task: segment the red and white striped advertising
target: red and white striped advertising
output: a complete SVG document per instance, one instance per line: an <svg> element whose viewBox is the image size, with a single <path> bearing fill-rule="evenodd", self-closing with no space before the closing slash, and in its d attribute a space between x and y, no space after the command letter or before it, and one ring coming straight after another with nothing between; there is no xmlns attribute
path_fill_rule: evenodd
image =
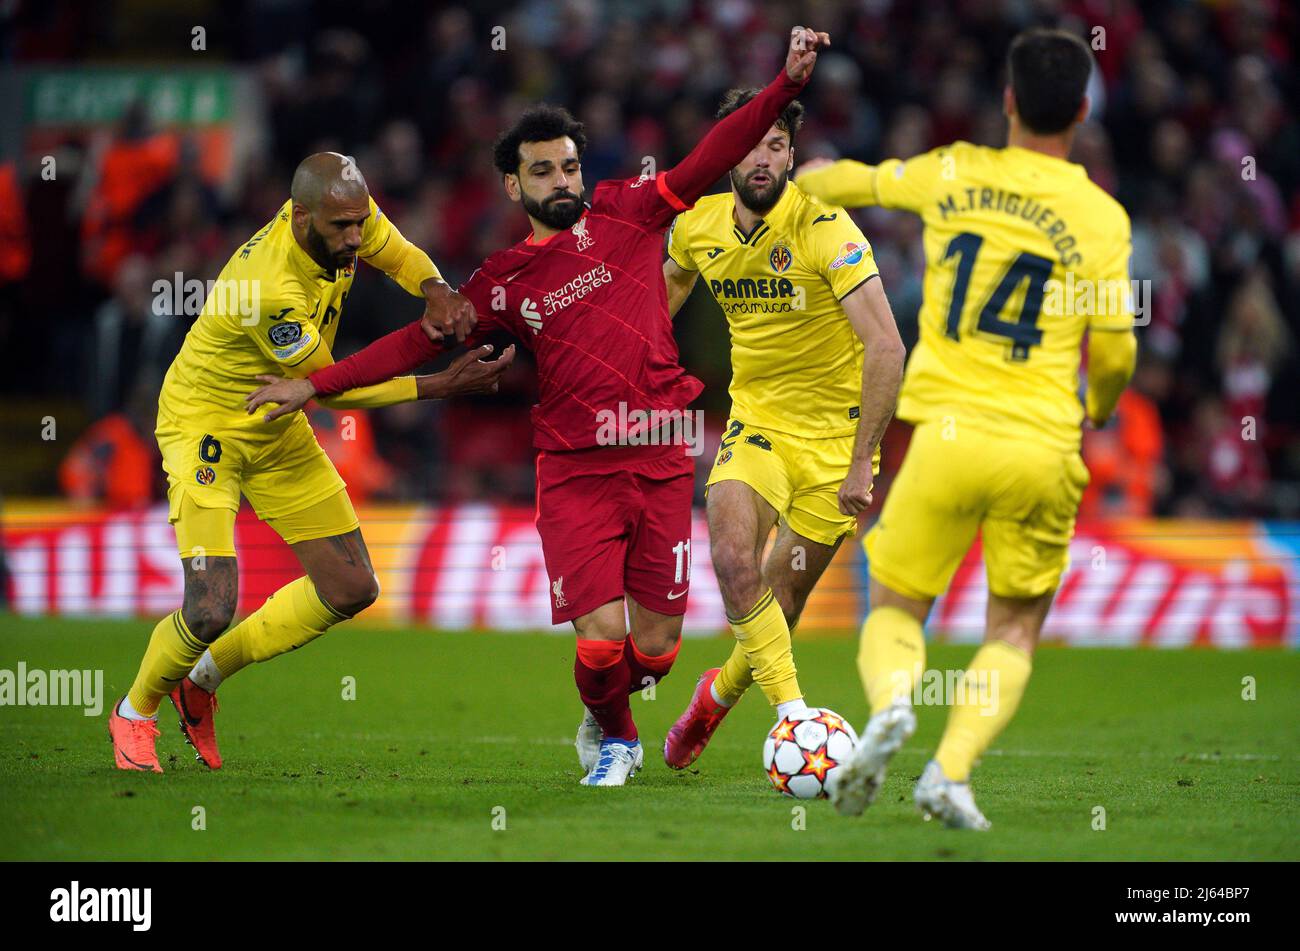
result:
<svg viewBox="0 0 1300 951"><path fill-rule="evenodd" d="M1046 639L1081 645L1180 647L1300 646L1300 526L1240 522L1118 521L1081 525L1071 549L1072 561L1044 630ZM460 506L369 506L358 511L381 588L380 601L363 615L368 623L416 625L439 629L550 630L549 585L531 508L483 504ZM24 615L159 616L180 604L182 572L165 508L113 513L55 503L34 503L7 507L3 530L9 609ZM845 543L808 603L799 634L856 635L865 609L866 570L860 544ZM235 525L240 565L240 613L251 612L270 594L302 573L295 557L274 532L245 509ZM977 545L935 607L929 627L940 636L966 642L981 638L987 589ZM694 519L691 589L685 630L692 635L723 634L728 628L709 557L707 525L701 512Z"/></svg>

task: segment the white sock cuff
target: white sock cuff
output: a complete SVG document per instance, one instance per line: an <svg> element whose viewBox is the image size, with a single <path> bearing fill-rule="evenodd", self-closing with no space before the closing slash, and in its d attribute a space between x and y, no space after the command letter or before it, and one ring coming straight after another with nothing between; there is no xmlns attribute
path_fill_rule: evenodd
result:
<svg viewBox="0 0 1300 951"><path fill-rule="evenodd" d="M803 712L809 708L802 698L797 699L784 702L777 705L777 714L780 719L790 715Z"/></svg>
<svg viewBox="0 0 1300 951"><path fill-rule="evenodd" d="M136 721L157 720L157 712L152 716L145 716L136 711L131 704L128 697L123 697L118 706L117 711L120 716L126 719Z"/></svg>
<svg viewBox="0 0 1300 951"><path fill-rule="evenodd" d="M223 676L215 663L210 649L204 652L189 675L189 679L198 686L210 693L214 693L222 681Z"/></svg>

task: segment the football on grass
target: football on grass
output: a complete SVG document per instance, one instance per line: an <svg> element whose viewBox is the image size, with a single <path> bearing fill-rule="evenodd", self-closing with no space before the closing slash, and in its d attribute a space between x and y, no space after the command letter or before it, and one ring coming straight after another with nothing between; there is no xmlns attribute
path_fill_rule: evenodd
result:
<svg viewBox="0 0 1300 951"><path fill-rule="evenodd" d="M785 795L801 799L826 798L827 781L841 763L846 760L857 741L857 734L845 719L830 709L810 707L805 711L780 719L766 737L763 750L763 762L766 773L774 788Z"/></svg>

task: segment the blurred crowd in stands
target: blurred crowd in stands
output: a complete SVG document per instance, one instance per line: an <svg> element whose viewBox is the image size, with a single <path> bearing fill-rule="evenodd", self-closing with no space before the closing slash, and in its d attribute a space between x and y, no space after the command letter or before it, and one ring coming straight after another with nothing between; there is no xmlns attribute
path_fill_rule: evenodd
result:
<svg viewBox="0 0 1300 951"><path fill-rule="evenodd" d="M1064 25L1088 39L1096 53L1092 119L1078 134L1073 158L1128 208L1133 220L1133 277L1151 283L1138 370L1112 427L1084 438L1093 477L1084 515L1300 516L1300 77L1292 44L1300 15L1287 0L1134 3L1126 0L787 3L752 0L552 0L463 6L287 1L199 5L211 12L206 62L254 76L262 104L266 145L221 182L206 178L194 139L152 123L145 102L127 110L115 127L60 158L60 177L44 181L36 157L5 156L0 168L0 341L9 393L78 398L88 424L58 472L63 492L132 506L158 497L162 485L151 439L157 387L189 321L155 305L155 279L215 277L229 255L285 201L292 168L307 153L327 148L354 155L382 209L458 283L484 256L526 234L525 215L502 196L489 145L504 123L528 103L543 99L566 105L587 124L584 181L639 174L647 155L666 168L702 136L726 87L764 84L776 73L790 25L807 20L834 37L804 97L808 120L796 143L796 160L822 155L874 160L910 156L957 139L1001 145L1003 52L1017 30L1034 23ZM531 365L523 359L496 397L356 413L357 439L338 438L339 415L319 410L313 419L358 499L531 499ZM149 43L126 28L95 34L64 3L16 4L2 55L18 67L123 59ZM855 213L875 252L907 342L914 341L924 263L917 217L872 209ZM715 433L725 419L729 373L724 319L701 290L677 320L684 364L709 385L702 402ZM420 303L363 267L342 319L336 354L345 354L419 314ZM179 60L155 36L154 62ZM892 429L885 478L905 429ZM105 3L95 16L116 17L124 3Z"/></svg>

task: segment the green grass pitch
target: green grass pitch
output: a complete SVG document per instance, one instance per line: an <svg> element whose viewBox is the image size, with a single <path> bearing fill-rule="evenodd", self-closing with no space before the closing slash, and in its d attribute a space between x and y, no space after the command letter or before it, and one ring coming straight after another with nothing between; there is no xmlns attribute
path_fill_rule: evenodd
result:
<svg viewBox="0 0 1300 951"><path fill-rule="evenodd" d="M304 650L246 670L222 688L218 729L227 766L214 774L195 762L165 702L159 750L166 774L125 774L114 769L104 721L68 707L0 707L0 859L795 859L1300 859L1300 656L1293 652L1201 652L1043 648L1021 711L975 772L974 790L994 829L986 834L958 833L922 821L911 804L911 785L939 738L946 709L921 707L918 733L896 759L880 800L860 820L841 819L825 801L800 804L774 794L760 768L761 741L773 718L756 690L736 708L694 770L675 773L661 763L662 735L685 705L699 670L721 662L730 644L718 639L686 641L675 671L651 700L632 699L646 749L646 769L625 789L581 788L572 737L581 713L572 682L571 636L381 631L350 624ZM0 618L0 669L103 668L106 705L125 691L152 625L138 622ZM810 702L834 708L860 727L867 713L856 675L852 639L796 640L796 658ZM931 646L930 667L964 667L973 647ZM1242 699L1245 677L1254 678L1257 699ZM355 678L356 699L343 699L346 677ZM192 829L198 805L205 811L206 829ZM1097 806L1105 809L1105 830L1093 829Z"/></svg>

